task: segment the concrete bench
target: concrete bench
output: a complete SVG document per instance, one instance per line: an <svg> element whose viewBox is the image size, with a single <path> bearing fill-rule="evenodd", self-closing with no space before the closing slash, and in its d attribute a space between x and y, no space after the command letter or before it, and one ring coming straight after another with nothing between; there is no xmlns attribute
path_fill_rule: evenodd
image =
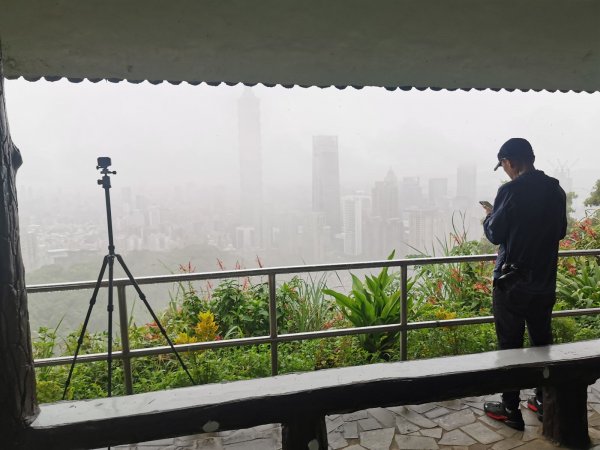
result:
<svg viewBox="0 0 600 450"><path fill-rule="evenodd" d="M529 388L541 385L548 386L543 428L546 436L571 447L585 447L589 442L587 419L587 386L600 377L600 340L554 346L490 352L470 355L333 369L265 378L198 386L112 398L42 404L39 416L23 433L24 449L78 449L139 442L200 433L246 428L269 423L281 423L284 450L327 449L326 415L349 412L375 407L415 404L494 393L509 389Z"/></svg>

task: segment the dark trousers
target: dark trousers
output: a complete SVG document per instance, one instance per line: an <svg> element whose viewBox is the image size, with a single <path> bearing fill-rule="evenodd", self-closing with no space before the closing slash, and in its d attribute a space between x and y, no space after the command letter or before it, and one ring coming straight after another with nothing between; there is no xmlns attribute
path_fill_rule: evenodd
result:
<svg viewBox="0 0 600 450"><path fill-rule="evenodd" d="M555 293L545 294L532 294L516 288L506 291L493 287L493 312L499 349L514 349L523 347L525 324L527 326L530 342L532 346L552 345L551 315L556 299ZM519 402L519 391L511 391L502 393L503 404L510 409L518 408ZM542 401L542 389L538 388L536 394L539 400Z"/></svg>

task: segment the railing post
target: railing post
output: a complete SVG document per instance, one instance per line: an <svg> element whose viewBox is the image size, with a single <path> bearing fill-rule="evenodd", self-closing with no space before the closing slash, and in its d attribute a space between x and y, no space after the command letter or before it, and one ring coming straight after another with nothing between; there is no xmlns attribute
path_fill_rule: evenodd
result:
<svg viewBox="0 0 600 450"><path fill-rule="evenodd" d="M273 376L278 375L278 348L277 335L278 335L277 326L276 291L276 277L275 273L269 273L268 276L269 298L269 321L271 344L271 372Z"/></svg>
<svg viewBox="0 0 600 450"><path fill-rule="evenodd" d="M408 288L408 268L406 264L400 265L401 271L401 307L400 316L401 332L400 342L401 360L405 362L408 358L408 345L407 332L408 334L407 326L408 320L407 316Z"/></svg>
<svg viewBox="0 0 600 450"><path fill-rule="evenodd" d="M118 284L117 289L117 293L119 308L120 329L122 348L122 358L125 389L126 394L129 395L133 394L133 388L131 366L130 347L128 335L128 321L127 312L126 289L125 285Z"/></svg>

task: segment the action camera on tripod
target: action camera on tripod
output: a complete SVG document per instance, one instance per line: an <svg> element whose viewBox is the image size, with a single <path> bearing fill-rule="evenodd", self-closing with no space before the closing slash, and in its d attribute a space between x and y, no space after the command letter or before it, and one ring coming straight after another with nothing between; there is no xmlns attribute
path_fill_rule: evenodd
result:
<svg viewBox="0 0 600 450"><path fill-rule="evenodd" d="M100 170L102 177L97 183L105 190L105 198L108 238L108 254L104 256L99 275L92 294L73 358L63 392L63 400L66 399L74 368L81 348L92 311L107 268L108 268L108 278L107 282L108 292L108 301L107 305L108 321L107 334L108 338L107 351L107 396L112 397L112 378L113 368L112 364L113 356L112 346L113 342L113 322L112 318L114 307L113 297L114 279L114 264L116 260L128 277L130 285L135 289L140 299L146 307L192 384L196 383L163 326L148 302L146 297L136 281L121 255L115 253L110 195L110 175L114 175L118 172L107 169L111 164L111 157L98 157L96 169Z"/></svg>

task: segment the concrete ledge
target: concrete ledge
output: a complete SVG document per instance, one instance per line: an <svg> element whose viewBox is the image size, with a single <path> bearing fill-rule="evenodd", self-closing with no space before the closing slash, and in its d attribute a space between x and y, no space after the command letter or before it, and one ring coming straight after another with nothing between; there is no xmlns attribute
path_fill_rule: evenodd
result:
<svg viewBox="0 0 600 450"><path fill-rule="evenodd" d="M553 346L491 352L461 356L343 368L249 380L198 386L112 398L44 404L38 417L24 433L27 448L62 449L92 448L117 444L132 443L199 433L245 428L267 423L297 424L299 419L353 411L374 407L416 404L541 385L590 384L600 377L600 340Z"/></svg>

